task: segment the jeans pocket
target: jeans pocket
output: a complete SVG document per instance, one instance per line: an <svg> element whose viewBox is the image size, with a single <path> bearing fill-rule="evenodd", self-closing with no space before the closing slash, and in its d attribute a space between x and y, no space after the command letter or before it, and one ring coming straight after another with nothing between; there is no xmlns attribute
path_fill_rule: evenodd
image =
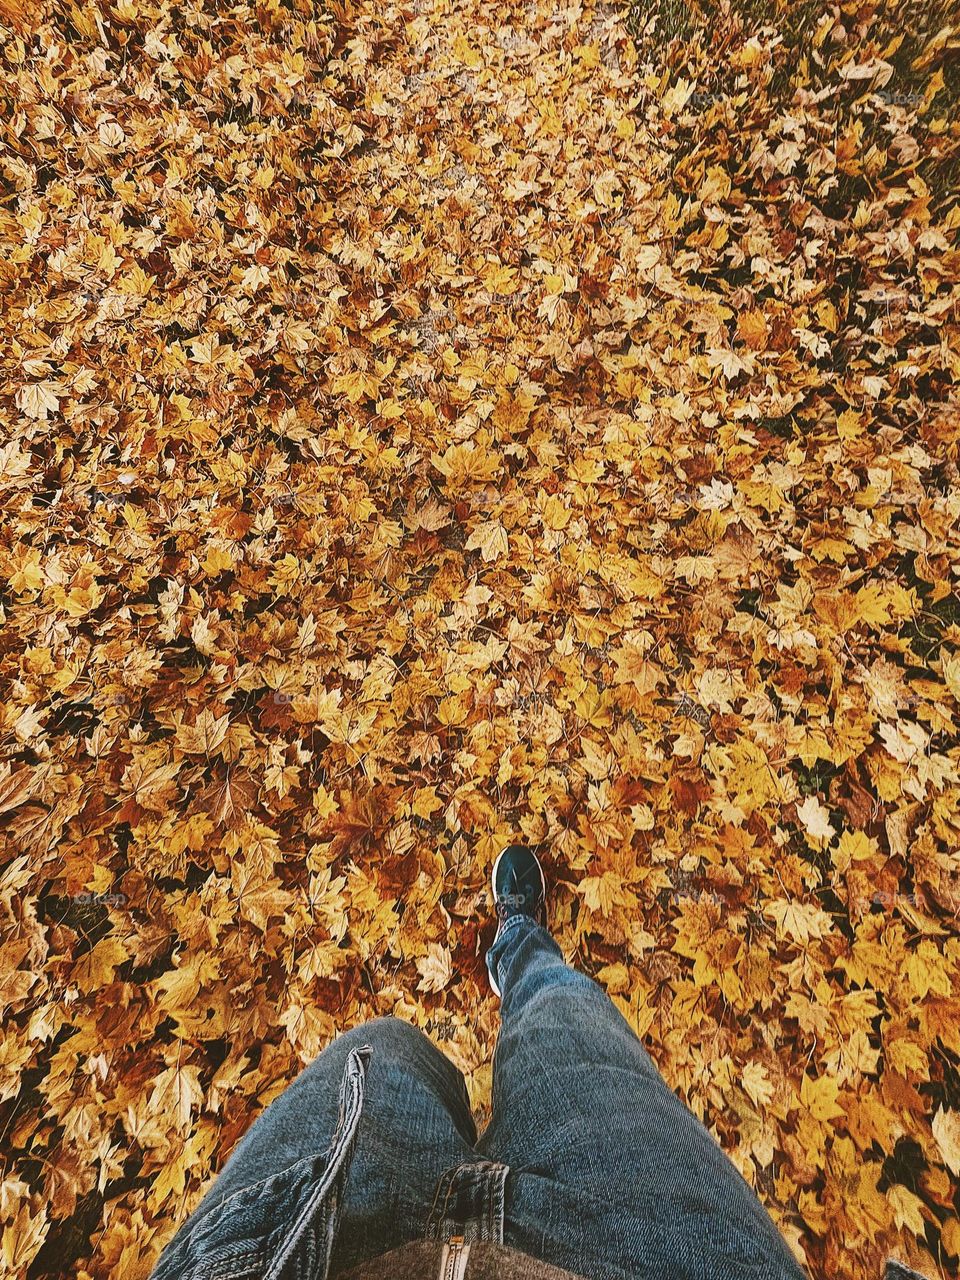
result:
<svg viewBox="0 0 960 1280"><path fill-rule="evenodd" d="M372 1051L368 1045L350 1051L340 1086L338 1123L328 1151L299 1161L280 1172L231 1194L202 1217L192 1232L189 1220L161 1258L151 1280L326 1280L347 1176L357 1137L363 1102L366 1064Z"/></svg>

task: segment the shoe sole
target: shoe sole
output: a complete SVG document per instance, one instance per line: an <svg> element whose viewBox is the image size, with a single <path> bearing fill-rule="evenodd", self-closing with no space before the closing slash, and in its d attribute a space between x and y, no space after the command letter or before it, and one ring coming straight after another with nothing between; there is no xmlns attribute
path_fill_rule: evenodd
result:
<svg viewBox="0 0 960 1280"><path fill-rule="evenodd" d="M490 878L491 890L494 901L496 904L496 876L500 860L511 846L507 846L498 856L493 865ZM542 865L534 853L541 879L542 899L546 903L546 885ZM501 991L488 965L487 970L490 984L497 997L501 998ZM499 926L494 941L499 935Z"/></svg>

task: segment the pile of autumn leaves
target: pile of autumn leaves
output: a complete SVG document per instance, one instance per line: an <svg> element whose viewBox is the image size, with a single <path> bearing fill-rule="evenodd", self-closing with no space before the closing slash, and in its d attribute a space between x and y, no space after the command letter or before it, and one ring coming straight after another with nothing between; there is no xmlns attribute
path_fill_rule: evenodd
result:
<svg viewBox="0 0 960 1280"><path fill-rule="evenodd" d="M944 348L957 342L960 214L960 24L951 4L820 4L799 0L672 3L634 4L630 16L643 74L669 104L663 116L677 194L690 210L674 248L699 255L699 283L737 316L735 345L748 354L789 348L771 292L757 291L744 262L768 254L795 276L816 279L809 310L811 334L792 329L819 372L796 396L787 417L763 424L817 453L828 422L843 441L869 423L863 464L878 478L900 442L917 442L927 453L927 479L919 501L920 524L940 494L958 494L957 384L960 360ZM923 602L873 670L888 672L899 691L885 711L899 726L881 728L886 748L904 768L943 770L920 805L910 803L905 775L885 786L872 763L865 791L850 777L797 779L806 795L796 810L810 843L829 850L834 874L845 865L852 925L858 903L901 920L876 938L877 972L931 957L940 974L912 978L915 1013L890 1005L881 1026L884 1052L874 1063L889 1110L877 1120L871 1143L855 1132L860 1123L838 1109L828 1123L840 1126L831 1151L810 1153L828 1171L814 1198L800 1190L797 1201L810 1228L838 1238L825 1252L806 1246L815 1275L851 1266L843 1241L858 1237L875 1213L873 1232L900 1231L900 1255L929 1275L956 1274L960 1244L960 1063L954 1004L946 1001L932 1017L918 1011L933 988L956 996L958 827L956 781L959 758L956 709L960 612L957 602L957 501L947 499L953 522L944 539L898 537L901 554L873 562L866 595L894 583ZM905 869L899 885L849 875L857 864L838 854L871 827L878 794L892 801L878 848ZM872 995L870 969L846 966L849 1001ZM943 682L954 692L945 717L922 710L906 689L925 689L942 709ZM735 233L719 236L709 204L724 206ZM900 1024L915 1047L906 1057L891 1032ZM825 502L834 472L827 462L821 469ZM881 709L884 694L874 685L870 701ZM909 722L916 713L930 733ZM840 634L850 625L835 615Z"/></svg>
<svg viewBox="0 0 960 1280"><path fill-rule="evenodd" d="M394 980L368 971L389 939L420 927L402 899L457 917L457 976L483 980L474 908L440 893L488 863L498 814L476 790L452 806L460 835L449 859L440 787L362 787L361 743L404 662L413 668L397 700L437 699L436 717L398 740L395 759L423 771L454 745L481 653L451 698L390 611L417 602L431 590L479 613L487 589L442 570L373 589L366 564L391 558L407 532L423 562L451 550L440 504L380 513L372 549L355 534L380 492L369 477L404 471L405 457L378 445L365 472L352 461L370 446L326 430L333 414L287 397L314 336L298 313L299 249L337 249L365 290L363 250L336 226L336 174L362 147L371 119L347 13L268 3L249 10L123 3L112 8L57 6L32 35L5 40L6 73L17 88L8 175L21 198L0 220L12 248L0 274L17 325L4 372L24 435L0 457L4 492L22 548L3 538L10 769L0 779L9 864L0 897L10 932L3 954L14 1023L0 1068L7 1137L24 1162L0 1184L4 1261L36 1280L61 1274L74 1258L93 1277L142 1275L144 1247L249 1123L250 1103L293 1072L346 1018L393 1007L447 1017L452 952L435 941ZM563 708L583 725L581 789L559 800L542 790L544 744L535 738L485 766L503 794L524 784L566 886L557 918L577 943L590 970L683 1063L677 1087L698 1085L696 1038L723 1040L708 1088L744 1106L723 1121L770 1158L769 1197L788 1204L815 1274L839 1275L845 1238L875 1235L923 1268L956 1266L960 1121L956 903L942 887L957 870L957 509L957 229L957 36L934 4L888 13L867 5L663 3L636 9L637 115L656 131L669 161L675 235L661 250L710 313L732 317L716 378L753 377L729 475L715 474L715 446L677 462L699 512L681 511L664 537L678 583L705 608L681 612L651 573L643 583L668 632L657 653L616 647L614 692L586 679ZM614 696L654 694L660 672L712 630L716 566L736 600L713 630L762 672L716 658L667 720L687 741L659 770L608 781L606 751L643 753ZM741 1057L726 1003L764 1010L831 1048L798 1071L801 1119L786 1111L768 1060ZM290 606L303 562L291 553L269 563L270 520L241 511L249 425L270 428L263 485L305 561L328 535L326 601L306 612ZM797 817L787 845L772 852L765 817L782 783L740 722L772 696L801 727L783 766ZM285 682L285 660L338 652L348 626L374 656L336 676L356 694L349 707L325 690L305 709ZM88 228L88 272L116 281L105 297L44 286L35 247L61 272L61 220ZM560 735L549 646L527 622L509 640L529 662L529 723ZM749 520L771 543L801 541L813 574L743 590L761 542L742 530ZM225 340L279 261L287 272L253 364ZM582 605L571 567L531 574L525 603L552 619ZM312 1004L277 1033L290 978L280 957L319 922L323 936L296 964ZM90 533L113 574L59 572L56 540ZM160 472L159 454L187 468L194 453L210 466L219 503ZM291 494L287 479L325 432L324 492ZM87 522L66 520L59 498L86 471L102 476ZM674 910L692 848L714 873L706 899ZM127 378L101 395L68 333L85 325L101 366ZM327 390L352 408L379 395L349 361ZM226 710L203 705L209 690L236 674L237 654L259 669ZM478 453L451 445L435 466L439 488L459 466L477 484ZM759 884L770 893L743 949L730 924ZM242 889L242 928L204 883L209 868ZM147 311L167 338L158 364L127 333ZM263 801L236 761L253 749L252 723L266 750ZM836 1080L849 1063L871 1085L851 1120ZM348 337L390 365L389 319ZM273 258L247 246L288 204L295 231L273 233ZM636 846L593 864L584 839L615 846L628 813ZM355 301L341 279L308 276L309 292L350 307ZM606 608L577 616L593 654L604 653ZM208 539L209 527L262 555L260 574ZM187 372L209 376L209 393L150 395ZM661 890L671 927L654 937L640 917ZM880 979L905 988L907 1011L881 1007ZM309 756L331 766L300 807ZM711 772L680 762L709 735ZM345 893L352 907L350 971L344 974ZM508 647L492 630L483 641L490 666ZM471 548L494 564L508 536ZM177 1134L159 1133L152 1113L181 1117ZM835 638L819 668L810 656L825 630ZM558 496L546 515L560 529L571 511ZM228 1056L219 1028L252 1053ZM162 190L165 245L152 224ZM94 795L94 763L112 790ZM138 723L130 689L149 704ZM853 674L860 702L842 699Z"/></svg>

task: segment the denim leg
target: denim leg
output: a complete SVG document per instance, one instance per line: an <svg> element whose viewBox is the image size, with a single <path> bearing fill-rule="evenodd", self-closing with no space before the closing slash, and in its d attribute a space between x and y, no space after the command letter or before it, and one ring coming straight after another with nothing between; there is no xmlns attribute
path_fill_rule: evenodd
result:
<svg viewBox="0 0 960 1280"><path fill-rule="evenodd" d="M363 1104L331 1258L330 1276L424 1234L441 1174L470 1157L477 1134L463 1076L420 1030L396 1018L384 1016L341 1034L258 1116L229 1157L220 1174L187 1223L193 1229L226 1198L328 1148L338 1123L340 1084L350 1051L367 1044L372 1050L366 1068Z"/></svg>
<svg viewBox="0 0 960 1280"><path fill-rule="evenodd" d="M487 956L502 989L501 1028L494 1056L492 1119L476 1147L482 1156L508 1164L504 1242L573 1272L603 1280L801 1280L804 1275L763 1206L709 1132L665 1083L640 1041L602 989L588 977L567 966L551 934L524 916L511 919Z"/></svg>
<svg viewBox="0 0 960 1280"><path fill-rule="evenodd" d="M398 1018L381 1018L355 1029L357 1040L371 1044L373 1050L367 1071L367 1092L331 1265L331 1276L426 1234L437 1186L443 1173L473 1157L477 1132L463 1075L420 1030Z"/></svg>

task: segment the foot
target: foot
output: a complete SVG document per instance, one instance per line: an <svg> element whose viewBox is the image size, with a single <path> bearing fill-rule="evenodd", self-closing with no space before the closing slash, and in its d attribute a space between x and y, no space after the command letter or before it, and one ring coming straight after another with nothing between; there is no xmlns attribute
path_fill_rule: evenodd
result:
<svg viewBox="0 0 960 1280"><path fill-rule="evenodd" d="M546 886L542 867L536 856L528 847L521 845L510 845L499 854L492 869L491 882L494 901L498 919L498 928L494 942L499 937L507 920L518 915L527 916L543 927L547 927L546 904ZM502 995L495 976L488 964L491 985L497 997Z"/></svg>

